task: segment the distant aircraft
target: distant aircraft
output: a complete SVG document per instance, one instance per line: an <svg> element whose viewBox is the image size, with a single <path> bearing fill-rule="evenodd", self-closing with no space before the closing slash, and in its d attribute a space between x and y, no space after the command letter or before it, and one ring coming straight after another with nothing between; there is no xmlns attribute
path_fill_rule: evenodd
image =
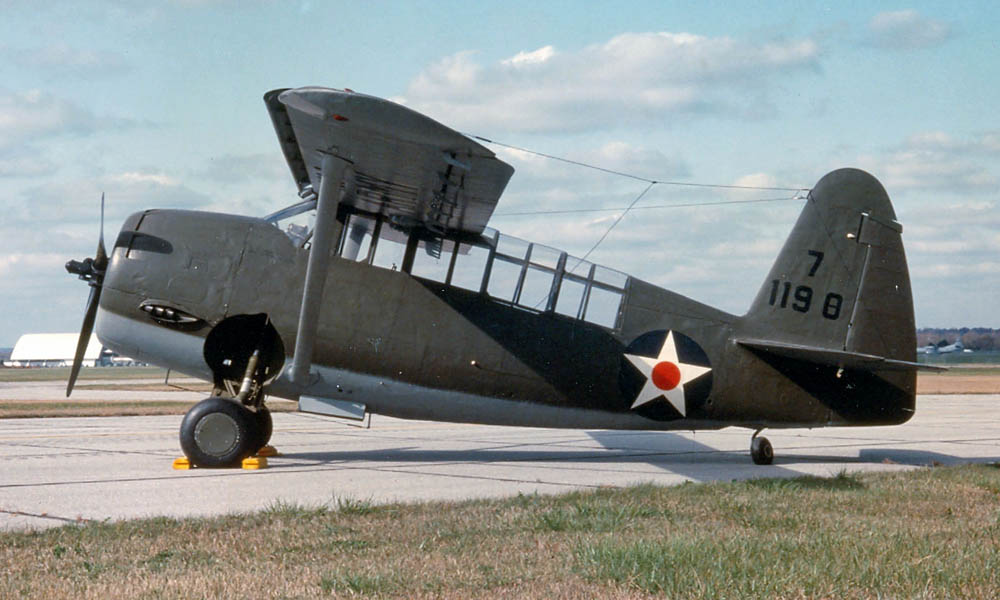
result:
<svg viewBox="0 0 1000 600"><path fill-rule="evenodd" d="M961 341L961 338L958 338L955 343L951 344L941 343L944 344L937 347L937 353L946 354L956 352L961 352L965 350L964 346Z"/></svg>
<svg viewBox="0 0 1000 600"><path fill-rule="evenodd" d="M187 412L180 429L181 448L196 466L233 466L268 442L273 424L264 399L269 395L298 401L299 410L358 419L371 412L405 418L540 427L666 430L750 428L752 461L767 465L774 458L771 444L758 434L765 428L900 424L913 416L917 362L912 300L899 223L882 184L864 171L844 168L825 175L812 190L789 237L746 314L732 315L555 249L501 234L485 226L514 170L485 147L427 117L392 102L346 90L309 87L268 92L264 99L301 199L266 218L176 210L147 210L128 216L108 255L101 236L95 258L68 262L67 269L92 285L80 340L94 328L103 344L119 353L213 382L214 393ZM66 390L71 393L80 363L79 353Z"/></svg>
<svg viewBox="0 0 1000 600"><path fill-rule="evenodd" d="M917 348L917 354L938 354L938 347L933 344L929 344L925 346L921 346Z"/></svg>

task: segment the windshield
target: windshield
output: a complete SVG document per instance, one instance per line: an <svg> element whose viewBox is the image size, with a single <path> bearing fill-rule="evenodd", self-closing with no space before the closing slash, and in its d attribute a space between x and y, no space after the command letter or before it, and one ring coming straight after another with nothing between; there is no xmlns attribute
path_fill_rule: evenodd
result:
<svg viewBox="0 0 1000 600"><path fill-rule="evenodd" d="M302 248L310 241L315 220L316 199L312 198L294 204L266 216L264 220L274 225L285 232L297 247Z"/></svg>

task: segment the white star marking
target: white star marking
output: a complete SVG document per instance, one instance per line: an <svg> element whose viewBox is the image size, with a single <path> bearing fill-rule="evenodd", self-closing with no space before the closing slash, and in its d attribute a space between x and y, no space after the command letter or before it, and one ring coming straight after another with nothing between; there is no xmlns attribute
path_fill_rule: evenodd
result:
<svg viewBox="0 0 1000 600"><path fill-rule="evenodd" d="M648 379L632 405L632 410L663 396L679 411L682 416L686 416L684 385L712 369L708 367L680 362L677 355L677 349L672 330L669 331L657 357L651 357L625 354L624 356Z"/></svg>

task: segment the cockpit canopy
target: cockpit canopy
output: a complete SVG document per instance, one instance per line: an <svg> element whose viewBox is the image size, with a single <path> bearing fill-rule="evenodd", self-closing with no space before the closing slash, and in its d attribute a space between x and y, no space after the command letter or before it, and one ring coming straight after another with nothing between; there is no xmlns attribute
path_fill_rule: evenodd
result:
<svg viewBox="0 0 1000 600"><path fill-rule="evenodd" d="M482 294L495 301L533 312L545 312L585 321L613 330L620 327L621 311L630 280L626 274L579 259L557 249L509 236L487 227L481 235L444 236L419 228L408 228L394 217L360 212L351 209L338 246L338 256L375 267L406 272L415 277ZM297 247L307 248L312 235L314 200L297 203L264 218L283 230Z"/></svg>

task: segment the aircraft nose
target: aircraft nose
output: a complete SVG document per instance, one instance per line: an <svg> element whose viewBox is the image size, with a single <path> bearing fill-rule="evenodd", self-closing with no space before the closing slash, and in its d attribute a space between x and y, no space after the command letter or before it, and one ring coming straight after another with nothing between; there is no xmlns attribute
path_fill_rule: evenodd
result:
<svg viewBox="0 0 1000 600"><path fill-rule="evenodd" d="M107 300L101 305L116 304L115 311L125 314L138 307L142 299L153 297L162 297L169 280L164 276L173 269L177 256L175 243L171 241L172 236L165 231L147 232L142 229L149 211L130 215L123 224L109 253L110 257L104 277L104 285L110 293Z"/></svg>
<svg viewBox="0 0 1000 600"><path fill-rule="evenodd" d="M151 210L131 216L123 225L115 244L105 286L126 295L115 295L123 304L117 308L121 314L152 319L162 325L180 324L163 322L170 319L188 320L185 315L195 317L200 323L213 323L224 317L234 277L240 263L253 219L232 215L174 210Z"/></svg>
<svg viewBox="0 0 1000 600"><path fill-rule="evenodd" d="M106 287L129 293L157 293L156 289L158 276L168 272L175 257L175 246L164 232L151 233L140 230L145 215L141 212L129 217L124 223L111 249L109 263L104 277Z"/></svg>

